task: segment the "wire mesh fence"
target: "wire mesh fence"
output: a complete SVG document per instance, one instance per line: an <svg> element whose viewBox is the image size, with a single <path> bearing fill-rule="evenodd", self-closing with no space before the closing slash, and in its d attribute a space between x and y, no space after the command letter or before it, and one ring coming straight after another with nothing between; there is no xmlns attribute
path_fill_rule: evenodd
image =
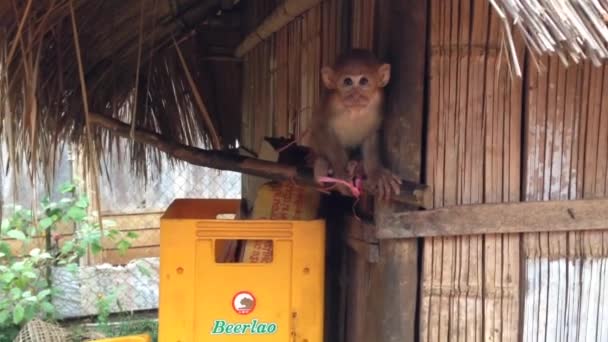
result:
<svg viewBox="0 0 608 342"><path fill-rule="evenodd" d="M108 241L104 241L102 252L94 264L82 264L76 273L59 266L53 268L51 275L52 286L59 291L52 299L59 318L73 318L158 309L160 230L160 216L175 198L241 198L241 174L233 172L227 172L180 163L171 168L167 159L160 159L160 172L153 172L142 178L135 176L130 166L116 156L108 156L98 183L100 192L100 214L104 221L104 229L110 227L135 237L127 250L122 252ZM68 182L80 177L75 172L78 168L68 148L60 154L55 174L48 185L40 178L36 184L36 192L32 186L29 175L12 169L2 177L2 193L5 206L3 217L10 215L11 204L29 207L50 191L54 198L58 197L55 190L60 183ZM7 162L5 153L2 161ZM158 170L155 166L149 170Z"/></svg>

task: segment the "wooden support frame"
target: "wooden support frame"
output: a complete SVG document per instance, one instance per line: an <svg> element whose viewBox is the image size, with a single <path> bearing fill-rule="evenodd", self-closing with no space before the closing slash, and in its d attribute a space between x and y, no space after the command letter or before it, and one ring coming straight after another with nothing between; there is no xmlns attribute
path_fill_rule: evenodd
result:
<svg viewBox="0 0 608 342"><path fill-rule="evenodd" d="M518 233L596 230L608 230L608 198L596 199L528 202L489 204L455 206L423 211L413 211L393 214L390 218L386 218L383 225L379 229L377 233L378 239L394 239L424 237L451 236Z"/></svg>

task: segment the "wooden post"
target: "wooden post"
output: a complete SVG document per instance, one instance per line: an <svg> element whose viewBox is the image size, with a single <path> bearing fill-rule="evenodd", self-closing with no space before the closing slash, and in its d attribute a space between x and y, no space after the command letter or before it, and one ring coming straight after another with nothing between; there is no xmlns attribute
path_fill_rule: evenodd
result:
<svg viewBox="0 0 608 342"><path fill-rule="evenodd" d="M422 165L424 92L427 20L427 0L381 0L378 4L377 17L377 36L376 43L378 55L392 64L392 75L388 92L387 113L384 136L388 162L392 170L396 172L405 179L415 182L420 182ZM414 239L392 239L379 241L379 262L372 265L370 292L368 296L367 324L365 341L387 342L392 341L408 342L416 340L418 289L418 241ZM377 203L375 215L376 227L381 229L386 221L394 212L414 209L410 207Z"/></svg>

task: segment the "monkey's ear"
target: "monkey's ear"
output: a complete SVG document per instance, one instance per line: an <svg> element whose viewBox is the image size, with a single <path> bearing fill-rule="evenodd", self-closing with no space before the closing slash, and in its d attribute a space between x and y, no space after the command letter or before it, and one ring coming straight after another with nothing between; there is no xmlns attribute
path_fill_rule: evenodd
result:
<svg viewBox="0 0 608 342"><path fill-rule="evenodd" d="M390 64L385 63L380 66L378 70L379 80L379 85L380 87L384 87L389 83L390 77L391 68Z"/></svg>
<svg viewBox="0 0 608 342"><path fill-rule="evenodd" d="M321 69L322 81L326 88L331 89L336 89L335 74L332 68L328 67L324 67Z"/></svg>

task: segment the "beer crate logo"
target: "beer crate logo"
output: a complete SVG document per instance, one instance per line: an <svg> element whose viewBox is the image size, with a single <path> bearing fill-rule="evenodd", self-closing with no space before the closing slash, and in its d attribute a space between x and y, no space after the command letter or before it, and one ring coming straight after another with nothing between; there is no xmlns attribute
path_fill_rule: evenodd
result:
<svg viewBox="0 0 608 342"><path fill-rule="evenodd" d="M232 303L232 307L235 312L241 315L246 315L250 313L255 309L256 303L256 299L254 295L250 292L246 291L240 291L233 296Z"/></svg>
<svg viewBox="0 0 608 342"><path fill-rule="evenodd" d="M211 331L211 335L270 335L275 334L278 328L277 324L273 322L262 322L257 319L253 319L252 321L247 323L241 322L237 323L224 320L215 320Z"/></svg>

